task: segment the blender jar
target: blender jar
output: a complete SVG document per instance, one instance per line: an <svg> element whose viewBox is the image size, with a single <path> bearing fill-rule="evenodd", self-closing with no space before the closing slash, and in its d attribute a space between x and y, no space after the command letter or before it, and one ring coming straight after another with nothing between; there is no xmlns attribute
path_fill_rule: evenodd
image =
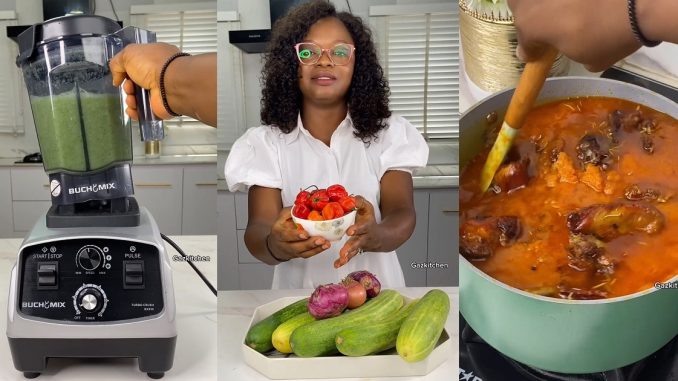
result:
<svg viewBox="0 0 678 381"><path fill-rule="evenodd" d="M113 20L98 16L65 16L34 25L19 36L20 54L17 58L17 64L22 70L30 100L45 170L49 174L60 172L83 174L100 171L116 165L130 163L133 157L130 126L125 123L122 98L124 93L118 88L113 86L108 61L129 42L141 42L127 39L126 35L150 33L136 28L121 29ZM150 111L150 106L142 106L139 113Z"/></svg>

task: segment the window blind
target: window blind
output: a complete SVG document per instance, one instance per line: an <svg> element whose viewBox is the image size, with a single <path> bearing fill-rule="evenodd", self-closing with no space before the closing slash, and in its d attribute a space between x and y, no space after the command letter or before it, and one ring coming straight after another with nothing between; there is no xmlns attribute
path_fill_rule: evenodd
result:
<svg viewBox="0 0 678 381"><path fill-rule="evenodd" d="M138 26L156 32L157 42L165 42L175 45L183 51L193 55L217 51L217 13L215 8L214 10L193 10L162 12L150 12L143 15L143 23ZM192 118L186 117L179 117L165 122L166 128L179 127L204 127L204 124Z"/></svg>
<svg viewBox="0 0 678 381"><path fill-rule="evenodd" d="M383 26L377 29L384 34L377 39L381 45L382 61L391 89L390 105L393 111L409 120L427 139L446 138L458 138L459 103L458 99L459 73L459 64L458 60L459 46L458 11L455 6L450 12L386 16L378 16L384 20L376 24Z"/></svg>

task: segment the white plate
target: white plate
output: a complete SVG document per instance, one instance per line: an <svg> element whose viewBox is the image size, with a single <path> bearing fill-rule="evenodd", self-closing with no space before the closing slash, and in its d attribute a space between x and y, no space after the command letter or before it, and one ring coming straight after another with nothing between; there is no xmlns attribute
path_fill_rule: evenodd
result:
<svg viewBox="0 0 678 381"><path fill-rule="evenodd" d="M271 379L341 378L408 376L424 376L449 359L452 352L451 341L447 332L444 330L436 347L426 359L413 363L406 362L393 349L382 354L359 357L350 357L339 355L310 358L301 358L292 354L288 355L275 351L266 355L262 354L247 346L243 336L242 343L242 349L245 361L249 366ZM258 307L254 312L248 328L279 310L304 297L285 297ZM409 302L412 299L405 296L405 300Z"/></svg>

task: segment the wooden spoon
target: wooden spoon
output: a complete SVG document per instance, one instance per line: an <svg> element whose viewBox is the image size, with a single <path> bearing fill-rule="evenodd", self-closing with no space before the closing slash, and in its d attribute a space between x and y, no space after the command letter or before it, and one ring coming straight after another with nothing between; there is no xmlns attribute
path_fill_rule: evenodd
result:
<svg viewBox="0 0 678 381"><path fill-rule="evenodd" d="M556 58L558 52L555 48L547 47L539 59L527 63L517 85L508 107L501 129L484 165L481 177L481 191L485 192L489 187L499 166L500 166L514 139L523 124L537 97Z"/></svg>

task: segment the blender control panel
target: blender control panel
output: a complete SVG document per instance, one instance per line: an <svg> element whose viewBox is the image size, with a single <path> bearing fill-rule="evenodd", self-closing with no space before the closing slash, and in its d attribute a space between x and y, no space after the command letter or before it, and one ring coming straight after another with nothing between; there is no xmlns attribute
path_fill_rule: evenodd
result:
<svg viewBox="0 0 678 381"><path fill-rule="evenodd" d="M61 241L50 242L26 247L20 254L19 280L20 284L18 310L25 315L56 320L82 322L105 322L138 318L155 315L163 310L163 290L161 278L161 264L158 249L154 246L136 242L111 239L70 239Z"/></svg>

